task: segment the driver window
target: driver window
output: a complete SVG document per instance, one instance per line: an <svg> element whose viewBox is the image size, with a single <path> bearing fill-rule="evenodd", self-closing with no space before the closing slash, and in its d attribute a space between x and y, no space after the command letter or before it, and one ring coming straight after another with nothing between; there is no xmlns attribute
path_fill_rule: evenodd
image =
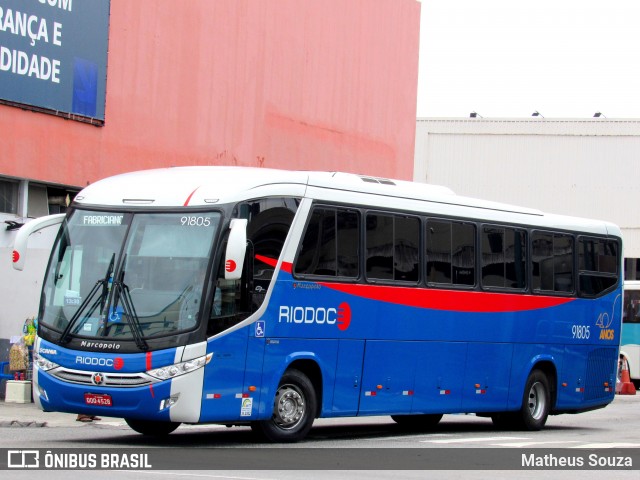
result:
<svg viewBox="0 0 640 480"><path fill-rule="evenodd" d="M211 310L209 330L210 335L218 333L238 323L259 308L264 300L273 275L274 268L271 264L279 258L299 203L297 198L266 198L238 204L232 217L248 219L247 236L248 245L244 272L241 280L225 280L224 275L224 261L221 262L215 286L214 299ZM221 251L225 251L224 244Z"/></svg>
<svg viewBox="0 0 640 480"><path fill-rule="evenodd" d="M208 335L214 335L223 331L235 325L247 317L249 313L246 308L242 309L242 302L243 298L241 286L243 280L226 280L224 274L224 262L219 262L221 263L215 284L214 297L212 305L208 330Z"/></svg>

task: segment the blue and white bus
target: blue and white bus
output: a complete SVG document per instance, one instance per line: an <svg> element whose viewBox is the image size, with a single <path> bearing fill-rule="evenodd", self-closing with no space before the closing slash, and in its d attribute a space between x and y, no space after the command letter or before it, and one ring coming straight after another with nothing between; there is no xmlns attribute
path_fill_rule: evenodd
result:
<svg viewBox="0 0 640 480"><path fill-rule="evenodd" d="M21 269L29 235L47 225L61 224L43 284L33 375L35 401L45 410L122 417L135 431L152 436L170 433L181 424L213 423L250 426L271 441L292 442L304 438L316 418L390 415L397 423L426 429L438 423L443 414L467 412L491 418L499 428L539 430L550 414L575 413L607 406L614 398L622 313L621 236L617 226L598 221L550 215L534 210L461 197L442 187L343 173L285 171L236 167L180 167L124 174L97 182L80 191L66 215L35 220L23 226L15 240L14 266Z"/></svg>

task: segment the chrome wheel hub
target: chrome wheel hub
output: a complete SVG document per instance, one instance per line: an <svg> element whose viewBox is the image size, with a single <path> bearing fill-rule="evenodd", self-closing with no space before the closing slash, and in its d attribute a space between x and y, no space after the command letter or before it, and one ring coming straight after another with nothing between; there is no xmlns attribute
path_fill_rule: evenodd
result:
<svg viewBox="0 0 640 480"><path fill-rule="evenodd" d="M276 395L274 413L274 421L280 428L289 429L296 427L302 420L304 416L306 408L306 403L301 391L295 385L283 385L279 387Z"/></svg>
<svg viewBox="0 0 640 480"><path fill-rule="evenodd" d="M541 418L544 412L545 406L545 395L544 386L539 382L535 382L531 387L529 392L528 401L528 406L531 417L537 420Z"/></svg>

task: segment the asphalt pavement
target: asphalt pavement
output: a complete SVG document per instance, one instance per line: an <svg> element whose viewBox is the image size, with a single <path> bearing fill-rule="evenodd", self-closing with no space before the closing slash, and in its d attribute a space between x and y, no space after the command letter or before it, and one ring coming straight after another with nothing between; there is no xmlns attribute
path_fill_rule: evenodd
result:
<svg viewBox="0 0 640 480"><path fill-rule="evenodd" d="M38 408L35 403L23 403L7 402L0 399L0 427L80 427L89 423L80 422L76 420L76 415L67 413L55 412L45 412ZM107 417L101 416L97 423L108 425L127 425L122 418ZM616 395L616 399L621 402L626 401L633 402L637 396Z"/></svg>

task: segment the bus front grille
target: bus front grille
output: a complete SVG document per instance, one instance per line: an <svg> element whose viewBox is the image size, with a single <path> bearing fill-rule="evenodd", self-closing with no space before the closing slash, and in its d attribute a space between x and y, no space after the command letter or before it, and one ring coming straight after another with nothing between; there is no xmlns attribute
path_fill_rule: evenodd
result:
<svg viewBox="0 0 640 480"><path fill-rule="evenodd" d="M61 381L78 384L96 386L121 387L125 388L130 387L138 387L148 385L154 383L154 379L146 374L138 373L129 374L125 373L107 373L99 372L99 375L100 383L95 381L95 375L97 372L91 372L68 369L61 367L47 372Z"/></svg>

